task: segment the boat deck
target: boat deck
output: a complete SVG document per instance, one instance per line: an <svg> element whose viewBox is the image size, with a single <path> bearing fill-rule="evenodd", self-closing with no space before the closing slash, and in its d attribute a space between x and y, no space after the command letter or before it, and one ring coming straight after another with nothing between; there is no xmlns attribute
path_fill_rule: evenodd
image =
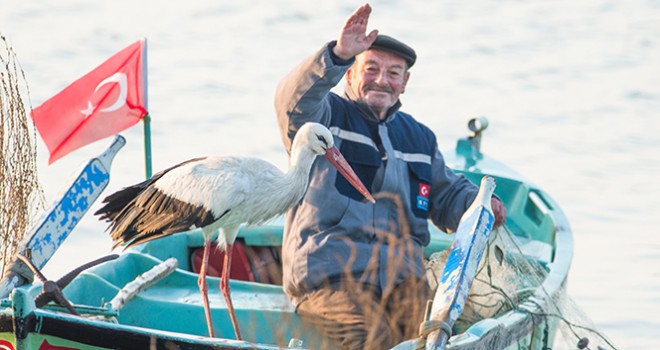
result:
<svg viewBox="0 0 660 350"><path fill-rule="evenodd" d="M183 259L183 266L138 295L122 309L118 311L117 321L121 324L129 324L135 326L204 336L208 336L201 295L197 286L198 274L186 270L185 263L188 259ZM305 326L294 312L294 307L285 296L281 286L235 280L231 280L230 285L232 298L242 335L247 341L272 343L272 339L279 339L278 343L286 345L291 338L302 338L307 344L316 334L310 327ZM66 296L75 304L101 307L103 303L109 301L127 284L140 275L162 262L158 258L136 251L130 251L120 257L114 264L100 266L82 273L66 290ZM209 299L216 337L234 338L234 332L227 311L225 300L219 289L220 278L209 276ZM187 239L186 235L174 235L175 239Z"/></svg>

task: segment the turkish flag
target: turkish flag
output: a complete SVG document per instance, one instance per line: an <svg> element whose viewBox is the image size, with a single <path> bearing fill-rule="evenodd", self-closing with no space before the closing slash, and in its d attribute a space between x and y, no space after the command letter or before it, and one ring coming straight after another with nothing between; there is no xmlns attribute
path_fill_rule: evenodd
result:
<svg viewBox="0 0 660 350"><path fill-rule="evenodd" d="M106 137L114 135L136 124L146 113L145 79L143 73L145 63L144 40L140 40L117 53L92 71L76 81L32 111L31 116L39 133L44 141L50 153L49 164L81 147Z"/></svg>

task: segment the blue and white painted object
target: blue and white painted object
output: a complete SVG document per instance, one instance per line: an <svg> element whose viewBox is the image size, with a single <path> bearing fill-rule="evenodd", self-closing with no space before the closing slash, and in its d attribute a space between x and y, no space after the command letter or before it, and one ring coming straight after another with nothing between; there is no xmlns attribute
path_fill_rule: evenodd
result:
<svg viewBox="0 0 660 350"><path fill-rule="evenodd" d="M110 167L115 155L125 144L125 139L118 134L109 148L96 158L92 158L59 197L32 228L18 249L16 253L29 257L35 267L42 269L55 252L107 186L110 178ZM0 298L5 298L15 288L24 284L29 281L20 271L30 271L26 268L21 269L22 262L15 258L8 272L0 282Z"/></svg>
<svg viewBox="0 0 660 350"><path fill-rule="evenodd" d="M427 336L426 349L444 349L445 345L451 334L452 326L461 314L466 301L481 258L488 244L489 236L494 224L494 216L491 206L491 199L496 186L494 177L484 176L481 181L480 189L474 201L463 215L458 226L437 291L434 298L429 320L441 327Z"/></svg>

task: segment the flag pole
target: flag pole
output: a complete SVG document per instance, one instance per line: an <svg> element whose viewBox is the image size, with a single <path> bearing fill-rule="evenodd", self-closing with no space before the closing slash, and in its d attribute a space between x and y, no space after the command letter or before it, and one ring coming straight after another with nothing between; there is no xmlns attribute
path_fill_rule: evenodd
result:
<svg viewBox="0 0 660 350"><path fill-rule="evenodd" d="M147 114L143 117L144 133L145 164L146 177L147 179L151 178L152 174L152 167L151 144L151 132L150 128L151 120L150 114L148 112L148 84L147 47L147 40L145 37L143 40L144 43L142 56L143 58L143 82L144 104Z"/></svg>
<svg viewBox="0 0 660 350"><path fill-rule="evenodd" d="M144 136L145 158L145 165L146 177L147 179L151 178L152 174L152 170L151 147L151 140L150 121L151 117L148 113L143 117L144 127Z"/></svg>

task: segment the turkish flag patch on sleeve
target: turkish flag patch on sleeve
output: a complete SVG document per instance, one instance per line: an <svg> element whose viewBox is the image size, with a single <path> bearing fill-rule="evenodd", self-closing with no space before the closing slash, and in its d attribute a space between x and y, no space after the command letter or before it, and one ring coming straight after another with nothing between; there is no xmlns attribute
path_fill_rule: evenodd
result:
<svg viewBox="0 0 660 350"><path fill-rule="evenodd" d="M422 183L420 183L419 186L419 191L417 197L417 208L426 211L428 211L429 203L429 199L430 185Z"/></svg>

